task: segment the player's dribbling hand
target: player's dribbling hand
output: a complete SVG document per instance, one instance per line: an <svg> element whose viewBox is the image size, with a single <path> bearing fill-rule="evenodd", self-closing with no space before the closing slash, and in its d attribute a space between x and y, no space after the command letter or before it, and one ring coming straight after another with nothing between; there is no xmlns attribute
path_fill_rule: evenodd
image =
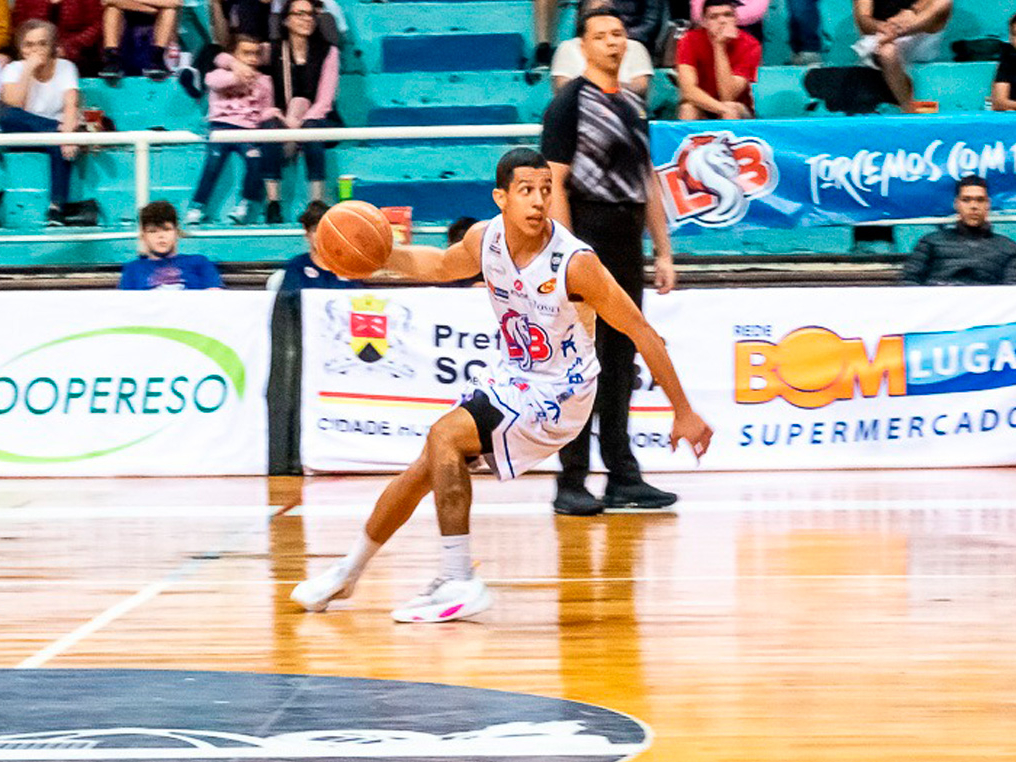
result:
<svg viewBox="0 0 1016 762"><path fill-rule="evenodd" d="M698 462L708 450L713 432L711 428L702 418L693 412L684 416L680 417L675 416L670 437L670 443L672 451L676 450L677 445L681 439L687 440Z"/></svg>

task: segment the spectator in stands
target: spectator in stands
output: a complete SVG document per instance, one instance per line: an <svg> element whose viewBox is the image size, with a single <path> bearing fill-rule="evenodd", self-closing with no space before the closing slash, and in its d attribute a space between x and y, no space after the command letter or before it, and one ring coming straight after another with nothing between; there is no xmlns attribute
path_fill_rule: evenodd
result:
<svg viewBox="0 0 1016 762"><path fill-rule="evenodd" d="M208 119L210 130L231 129L255 130L264 122L278 115L273 103L273 91L271 78L257 70L260 57L261 40L243 35L236 35L231 55L216 62L224 64L208 74L205 80L210 91ZM237 143L218 143L208 142L206 158L199 183L185 219L187 225L198 224L206 219L205 209L218 179L230 154L234 152L244 157L246 166L241 199L228 215L238 225L249 221L252 205L257 203L262 195L261 152L259 146L251 142Z"/></svg>
<svg viewBox="0 0 1016 762"><path fill-rule="evenodd" d="M315 241L315 234L320 220L328 210L328 205L319 200L312 200L298 219L304 229L309 251L291 259L287 262L279 291L290 292L309 288L332 289L343 289L360 288L364 285L359 281L342 278L324 268L317 259Z"/></svg>
<svg viewBox="0 0 1016 762"><path fill-rule="evenodd" d="M0 77L0 128L4 132L74 132L79 124L78 109L79 97L77 68L69 61L56 56L56 27L48 21L29 20L18 28L16 44L21 59L5 66ZM65 206L68 201L72 162L80 151L75 144L44 148L50 157L51 183L48 223L52 225L64 225Z"/></svg>
<svg viewBox="0 0 1016 762"><path fill-rule="evenodd" d="M704 0L701 26L688 31L679 41L677 55L677 77L681 95L677 117L682 120L751 118L755 115L751 85L756 81L761 57L761 47L758 41L745 31L738 29L736 22L736 9L740 4L739 0Z"/></svg>
<svg viewBox="0 0 1016 762"><path fill-rule="evenodd" d="M991 91L992 107L994 111L1016 111L1016 13L1009 20L1009 44L1003 50L1000 62L995 75Z"/></svg>
<svg viewBox="0 0 1016 762"><path fill-rule="evenodd" d="M865 64L881 69L887 84L904 113L914 112L914 84L905 69L909 63L933 61L938 55L942 34L952 12L952 0L853 0L854 17L862 37L853 47Z"/></svg>
<svg viewBox="0 0 1016 762"><path fill-rule="evenodd" d="M822 64L821 20L818 4L819 0L787 0L789 42L792 53L790 64L798 66L813 66Z"/></svg>
<svg viewBox="0 0 1016 762"><path fill-rule="evenodd" d="M50 21L56 26L59 57L69 61L77 66L82 76L94 75L97 69L102 33L102 0L14 0L12 18L14 29L18 28L28 20Z"/></svg>
<svg viewBox="0 0 1016 762"><path fill-rule="evenodd" d="M954 205L959 217L957 225L923 236L904 265L901 282L908 285L979 285L1016 283L1016 242L1004 236L994 233L988 220L991 204L986 181L978 176L966 176L957 183Z"/></svg>
<svg viewBox="0 0 1016 762"><path fill-rule="evenodd" d="M623 56L619 75L620 83L645 99L654 71L651 56L645 45L629 37L628 43ZM551 66L551 73L554 94L558 92L570 81L582 75L587 65L586 59L582 51L582 39L577 36L563 42L554 54ZM612 7L612 0L585 0L580 9L579 18L592 10Z"/></svg>
<svg viewBox="0 0 1016 762"><path fill-rule="evenodd" d="M178 10L182 5L182 0L102 0L104 6L103 21L103 65L98 75L108 80L117 80L126 73L132 73L139 69L144 76L157 81L167 78L171 73L165 61L165 49L176 39ZM143 42L136 30L150 26L152 30L150 43ZM130 60L130 65L125 67L125 60Z"/></svg>
<svg viewBox="0 0 1016 762"><path fill-rule="evenodd" d="M139 220L142 251L137 259L126 264L122 271L119 288L125 290L147 290L160 289L183 290L222 288L221 278L214 264L202 255L182 255L177 252L179 233L177 213L172 204L167 201L153 201L141 209Z"/></svg>
<svg viewBox="0 0 1016 762"><path fill-rule="evenodd" d="M315 128L340 125L334 108L339 78L339 49L325 39L316 23L322 7L317 0L287 0L282 12L282 21L286 36L271 43L270 69L276 107L281 114L262 125L268 128ZM279 192L284 153L294 155L299 149L303 152L313 200L322 201L324 193L325 169L325 143L319 141L292 144L268 143L263 146L263 168L267 195L266 222L273 224L282 222Z"/></svg>
<svg viewBox="0 0 1016 762"><path fill-rule="evenodd" d="M611 5L618 13L624 23L628 38L638 42L647 49L653 50L663 25L665 0L611 0Z"/></svg>
<svg viewBox="0 0 1016 762"><path fill-rule="evenodd" d="M230 41L234 35L241 34L263 40L269 40L271 28L270 22L272 5L272 0L211 0L210 10L215 40L223 49L228 49Z"/></svg>
<svg viewBox="0 0 1016 762"><path fill-rule="evenodd" d="M761 44L763 40L763 19L769 8L769 0L740 0L739 4L735 5L735 17L737 27L748 33ZM690 4L691 10L691 19L694 25L703 26L703 10L704 0L691 0ZM804 0L808 2L817 2L817 0Z"/></svg>

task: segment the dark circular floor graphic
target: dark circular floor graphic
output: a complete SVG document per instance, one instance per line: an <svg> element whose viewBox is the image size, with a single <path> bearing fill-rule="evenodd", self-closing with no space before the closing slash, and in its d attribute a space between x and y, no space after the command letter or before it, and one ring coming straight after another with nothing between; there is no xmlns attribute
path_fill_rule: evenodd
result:
<svg viewBox="0 0 1016 762"><path fill-rule="evenodd" d="M0 670L0 762L38 760L398 760L402 762L540 760L544 762L614 762L630 758L649 744L646 729L630 717L596 706L557 699L436 684L316 676L218 672L122 670L45 670Z"/></svg>

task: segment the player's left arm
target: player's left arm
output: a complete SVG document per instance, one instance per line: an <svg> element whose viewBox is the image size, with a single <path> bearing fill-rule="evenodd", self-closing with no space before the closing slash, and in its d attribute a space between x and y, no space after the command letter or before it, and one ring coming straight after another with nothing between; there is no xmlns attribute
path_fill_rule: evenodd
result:
<svg viewBox="0 0 1016 762"><path fill-rule="evenodd" d="M685 394L661 337L649 324L634 302L621 288L593 252L580 252L572 256L567 269L567 283L569 296L585 302L612 327L630 337L646 362L655 380L662 388L675 411L670 440L672 449L676 449L678 441L683 438L689 442L698 459L708 450L713 431L692 408Z"/></svg>
<svg viewBox="0 0 1016 762"><path fill-rule="evenodd" d="M487 222L480 222L473 225L462 240L443 250L437 247L420 245L394 246L384 267L409 277L417 282L428 283L449 282L473 277L481 271L481 252L482 238Z"/></svg>
<svg viewBox="0 0 1016 762"><path fill-rule="evenodd" d="M646 186L647 190L646 224L654 245L655 257L655 272L654 283L659 294L669 293L676 283L673 261L673 254L666 215L662 198L662 190L654 168L650 162L647 168Z"/></svg>

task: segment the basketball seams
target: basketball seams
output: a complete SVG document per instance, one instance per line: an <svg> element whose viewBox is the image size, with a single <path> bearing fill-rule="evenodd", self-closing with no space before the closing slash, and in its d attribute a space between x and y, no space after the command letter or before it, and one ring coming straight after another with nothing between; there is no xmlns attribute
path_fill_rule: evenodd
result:
<svg viewBox="0 0 1016 762"><path fill-rule="evenodd" d="M339 263L343 261L351 265L354 263L365 264L370 270L362 271L353 267L345 268L345 272L341 272L337 274L355 278L364 277L376 271L372 262L364 258L358 247L353 244L333 221L327 213L322 219L320 223L327 223L336 236L341 240L344 250L338 259ZM323 257L327 263L333 264L333 260L328 247L322 246L325 251Z"/></svg>

